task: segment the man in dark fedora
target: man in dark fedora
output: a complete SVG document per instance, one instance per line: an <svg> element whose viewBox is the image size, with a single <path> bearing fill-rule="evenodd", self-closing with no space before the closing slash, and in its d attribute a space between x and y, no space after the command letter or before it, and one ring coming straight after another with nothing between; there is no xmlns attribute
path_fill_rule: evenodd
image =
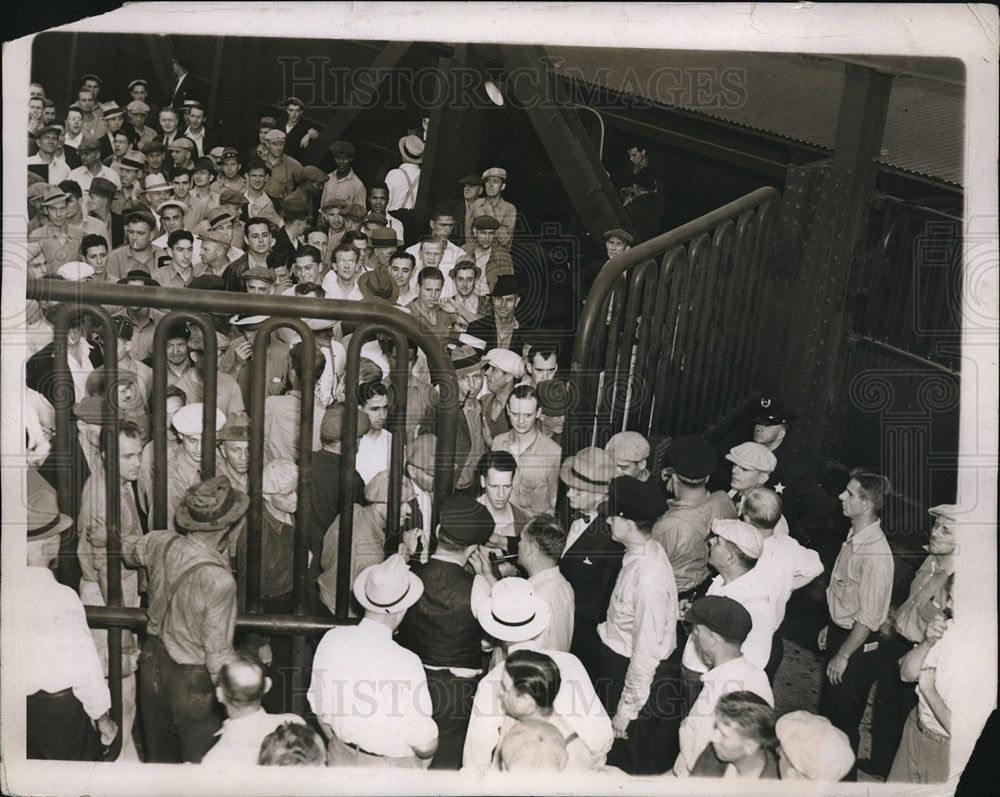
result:
<svg viewBox="0 0 1000 797"><path fill-rule="evenodd" d="M521 297L517 278L512 273L498 276L490 296L493 311L470 324L467 333L486 342L486 351L496 348L508 348L523 357L525 342L515 312Z"/></svg>
<svg viewBox="0 0 1000 797"><path fill-rule="evenodd" d="M480 627L472 608L474 596L489 594L489 588L483 576L475 576L464 568L477 546L488 541L495 529L493 517L484 506L471 497L457 495L447 498L441 505L439 523L436 531L437 547L428 561L412 568L425 589L423 595L409 610L399 628L398 643L418 654L424 666L433 705L433 717L438 727L439 746L430 765L431 769L459 769L476 688L483 672Z"/></svg>
<svg viewBox="0 0 1000 797"><path fill-rule="evenodd" d="M26 700L26 758L100 761L103 746L110 745L119 730L110 716L111 697L80 597L70 587L56 583L50 566L59 553L61 533L73 525L70 517L59 512L55 492L35 470L29 468L27 510L27 568L24 572L20 603L23 614L18 641L18 654L24 661Z"/></svg>
<svg viewBox="0 0 1000 797"><path fill-rule="evenodd" d="M233 488L228 477L219 475L191 486L177 503L174 516L175 529L156 530L147 535L123 540L122 556L128 565L147 567L149 600L147 638L140 656L139 681L147 761L162 763L198 762L213 743L223 720L213 692L220 670L233 654L233 639L237 609L237 588L228 559L230 531L246 512L249 502L247 494Z"/></svg>
<svg viewBox="0 0 1000 797"><path fill-rule="evenodd" d="M353 592L365 615L357 626L342 626L328 631L318 645L312 668L313 675L307 696L328 741L328 765L418 768L438 750L438 728L431 717L433 693L428 687L425 672L417 655L393 641L392 635L425 594L425 585L408 567L403 557L396 553L383 562L366 567L353 582Z"/></svg>

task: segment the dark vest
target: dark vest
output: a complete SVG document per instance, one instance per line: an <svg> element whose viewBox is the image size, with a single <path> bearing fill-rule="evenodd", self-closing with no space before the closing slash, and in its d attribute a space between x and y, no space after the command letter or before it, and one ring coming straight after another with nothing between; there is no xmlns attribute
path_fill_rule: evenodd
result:
<svg viewBox="0 0 1000 797"><path fill-rule="evenodd" d="M424 593L415 605L409 608L398 632L397 641L420 657L424 665L442 667L456 667L478 669L482 667L481 637L482 631L471 609L471 594L474 575L455 563L432 559L422 565L411 568L424 584Z"/></svg>

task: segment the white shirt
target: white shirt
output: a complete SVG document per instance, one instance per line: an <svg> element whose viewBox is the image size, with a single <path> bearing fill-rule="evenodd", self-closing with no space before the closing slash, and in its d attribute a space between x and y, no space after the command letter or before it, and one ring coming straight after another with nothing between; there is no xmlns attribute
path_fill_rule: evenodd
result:
<svg viewBox="0 0 1000 797"><path fill-rule="evenodd" d="M773 606L775 613L775 628L779 627L784 618L786 605L792 592L809 583L823 572L823 566L817 552L801 545L792 537L786 535L780 536L775 533L764 539L763 551L753 570L768 574L766 580L775 587Z"/></svg>
<svg viewBox="0 0 1000 797"><path fill-rule="evenodd" d="M66 161L64 155L57 154L52 157L51 161L47 163L48 169L48 177L47 182L54 186L68 178L71 170ZM29 165L47 164L38 153L28 158L27 163Z"/></svg>
<svg viewBox="0 0 1000 797"><path fill-rule="evenodd" d="M770 580L768 571L760 571L755 567L727 584L720 575L715 576L705 594L729 597L742 605L751 616L752 628L742 646L743 655L753 664L763 669L770 658L773 635L777 627L775 621L777 614L774 604L783 588L782 579ZM708 668L696 651L694 643L689 638L684 650L682 660L683 665L696 672L704 673Z"/></svg>
<svg viewBox="0 0 1000 797"><path fill-rule="evenodd" d="M468 257L465 252L448 240L441 261L438 267L442 272L445 278L445 283L442 289L442 296L453 295L455 290L452 278L452 271L456 263ZM424 267L420 254L420 243L408 247L405 251L415 258L416 264L411 277L411 289L417 292L417 278L420 272Z"/></svg>
<svg viewBox="0 0 1000 797"><path fill-rule="evenodd" d="M596 509L595 512L587 515L586 517L578 518L571 523L567 536L567 538L563 553L564 556L576 541L581 537L588 527L593 521L597 514Z"/></svg>
<svg viewBox="0 0 1000 797"><path fill-rule="evenodd" d="M188 138L194 142L197 149L197 153L196 157L201 157L205 155L203 147L205 133L205 129L203 126L200 132L196 135L191 131L190 127L187 127L182 135Z"/></svg>
<svg viewBox="0 0 1000 797"><path fill-rule="evenodd" d="M509 653L520 649L533 650L551 657L560 670L561 685L553 703L553 712L577 733L594 759L594 766L601 766L614 740L611 722L595 692L589 675L577 657L567 652L537 647L537 639L509 645ZM489 671L480 681L474 700L463 755L463 768L485 771L490 767L492 754L501 737L501 730L506 716L500 700L500 688L505 664L500 664Z"/></svg>
<svg viewBox="0 0 1000 797"><path fill-rule="evenodd" d="M415 205L419 184L421 169L419 164L404 162L399 167L388 172L385 179L389 194L386 210L388 212L399 209L412 209Z"/></svg>
<svg viewBox="0 0 1000 797"><path fill-rule="evenodd" d="M120 177L118 176L117 172L102 164L97 174L93 174L87 167L81 166L71 170L67 179L75 181L80 186L85 198L89 195L89 189L95 177L101 177L110 181L117 187L121 187Z"/></svg>
<svg viewBox="0 0 1000 797"><path fill-rule="evenodd" d="M219 775L230 769L241 769L257 765L260 750L263 740L272 732L285 723L305 724L301 718L294 714L268 714L261 707L257 712L237 719L227 718L215 735L219 737L215 744L203 757L201 764L217 770Z"/></svg>
<svg viewBox="0 0 1000 797"><path fill-rule="evenodd" d="M710 741L715 721L715 708L718 701L723 695L736 691L750 691L761 697L770 705L774 704L773 692L766 675L761 669L740 656L710 670L701 676L703 687L686 718L682 721L679 732L680 752L672 770L676 776L688 776L698 757Z"/></svg>
<svg viewBox="0 0 1000 797"><path fill-rule="evenodd" d="M356 278L349 289L345 291L340 285L336 272L331 270L324 277L322 281L322 286L326 298L330 299L351 300L362 301L364 297L357 285Z"/></svg>
<svg viewBox="0 0 1000 797"><path fill-rule="evenodd" d="M676 629L678 618L678 597L672 568L662 547L651 539L640 549L626 551L610 600L606 620L596 628L601 641L616 653L630 659L623 690L615 713L631 721L636 718L648 699L655 671L661 661L669 657L676 647Z"/></svg>
<svg viewBox="0 0 1000 797"><path fill-rule="evenodd" d="M366 752L384 756L403 757L413 755L413 747L429 747L437 737L437 727L432 718L431 698L423 668L418 656L394 642L389 628L369 619L362 619L357 626L344 626L332 629L325 634L317 648L313 663L313 674L307 697L310 705L318 717L329 725L342 742L356 745Z"/></svg>
<svg viewBox="0 0 1000 797"><path fill-rule="evenodd" d="M381 472L389 469L391 458L391 449L392 433L384 429L377 432L370 431L361 437L358 442L356 458L356 469L366 485L374 476Z"/></svg>
<svg viewBox="0 0 1000 797"><path fill-rule="evenodd" d="M75 591L58 583L50 569L42 567L27 567L24 577L25 593L19 601L19 613L23 621L22 634L18 635L18 653L25 663L25 694L29 695L41 690L52 694L70 688L91 719L98 719L110 709L111 697L81 600Z"/></svg>
<svg viewBox="0 0 1000 797"><path fill-rule="evenodd" d="M543 648L569 652L574 628L575 598L573 588L561 573L558 567L554 566L528 578L536 594L543 600L550 610L550 621L548 627L536 638L536 642Z"/></svg>

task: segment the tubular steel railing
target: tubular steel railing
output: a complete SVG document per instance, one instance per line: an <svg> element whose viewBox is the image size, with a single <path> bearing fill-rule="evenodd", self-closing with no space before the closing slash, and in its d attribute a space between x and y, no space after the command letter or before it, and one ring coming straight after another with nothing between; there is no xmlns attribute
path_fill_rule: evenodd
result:
<svg viewBox="0 0 1000 797"><path fill-rule="evenodd" d="M183 320L201 327L204 339L204 395L201 478L215 475L217 343L212 314L258 314L272 317L262 323L254 340L248 410L251 420L248 479L246 605L237 618L236 631L293 636L293 668L301 674L308 666L305 636L316 636L335 626L348 623L353 510L347 475L355 470L357 450L356 434L359 408L352 395L359 378L361 345L381 332L389 333L397 349L391 377L396 399L387 424L393 431L389 488L388 539L398 541L404 458L406 396L409 376L408 339L425 351L433 384L439 386L433 525L440 502L452 492L456 426L459 409L457 380L451 361L436 339L420 330L415 319L400 310L374 303L298 297L275 297L200 290L90 284L28 279L27 299L67 302L55 319L54 405L56 420L55 452L64 466L59 469L59 502L62 509L70 504L70 433L74 389L67 358L67 331L72 318L88 314L99 322L106 350L115 351L106 344L116 338L112 319L102 305L139 306L172 310L158 321L153 343L153 502L149 528L166 528L167 512L166 333L172 323ZM314 405L315 346L305 346L300 373L299 477L293 564L293 615L260 614L263 426L268 341L276 328L290 327L308 342L314 335L302 318L331 319L359 324L347 349L345 406L342 448L341 515L335 620L307 616L307 525L311 511L310 490ZM109 630L109 684L112 695L112 717L121 727L121 629L141 630L146 624L145 610L123 607L120 568L108 567L107 606L86 606L89 625ZM102 428L106 446L107 561L121 561L121 538L118 418L116 400L104 401ZM106 386L115 386L118 380L118 362L109 356L103 366ZM305 712L305 690L294 690L292 711ZM111 752L116 758L122 743L120 731Z"/></svg>
<svg viewBox="0 0 1000 797"><path fill-rule="evenodd" d="M753 391L759 341L757 306L764 291L766 258L774 216L781 199L776 189L765 187L622 253L605 264L588 294L575 339L571 377L576 406L566 415L565 455L590 445L603 446L612 433L627 429L640 431L645 437L705 430Z"/></svg>

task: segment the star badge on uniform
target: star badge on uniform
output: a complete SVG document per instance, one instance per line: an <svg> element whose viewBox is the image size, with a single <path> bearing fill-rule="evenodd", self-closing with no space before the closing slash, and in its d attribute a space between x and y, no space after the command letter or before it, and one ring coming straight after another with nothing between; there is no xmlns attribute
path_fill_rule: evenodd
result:
<svg viewBox="0 0 1000 797"><path fill-rule="evenodd" d="M785 489L785 487L783 484L779 482L774 487L774 491L779 495L783 493Z"/></svg>

